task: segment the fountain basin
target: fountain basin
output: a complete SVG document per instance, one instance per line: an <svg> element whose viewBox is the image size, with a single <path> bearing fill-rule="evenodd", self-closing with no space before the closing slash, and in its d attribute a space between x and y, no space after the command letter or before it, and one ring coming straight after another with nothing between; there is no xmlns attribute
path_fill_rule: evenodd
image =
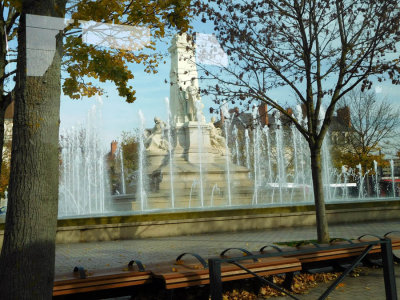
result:
<svg viewBox="0 0 400 300"><path fill-rule="evenodd" d="M133 239L196 234L215 232L225 232L270 229L280 227L285 227L315 225L315 216L314 205L310 203L299 205L260 206L256 208L252 206L242 207L178 210L155 210L137 214L118 212L95 216L82 216L66 219L58 219L57 243L71 243ZM329 224L340 224L347 223L389 220L398 219L400 214L400 198L379 200L373 199L356 202L344 201L327 204L327 216ZM4 232L4 223L0 223L0 240L2 244ZM3 216L0 222L4 222Z"/></svg>

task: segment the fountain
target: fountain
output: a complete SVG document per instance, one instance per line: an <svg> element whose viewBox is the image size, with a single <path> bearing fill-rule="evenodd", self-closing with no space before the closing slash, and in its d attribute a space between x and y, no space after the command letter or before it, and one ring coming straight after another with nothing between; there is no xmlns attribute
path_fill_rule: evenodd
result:
<svg viewBox="0 0 400 300"><path fill-rule="evenodd" d="M129 196L132 202L132 210L136 211L147 210L157 210L167 208L179 209L193 207L209 207L211 203L215 206L227 206L245 204L250 204L252 191L249 187L253 184L249 179L249 170L243 166L234 165L231 161L228 133L230 125L228 115L224 125L225 131L224 135L221 129L214 126L215 118L210 122L206 122L203 112L204 107L199 93L198 78L196 66L193 62L194 50L190 50L186 34L175 36L169 50L171 54L170 93L170 99L165 101L168 105L167 124L155 117L155 124L146 137L141 133L139 165L136 188L140 192L130 195L116 195L112 197L115 204ZM212 199L206 199L205 195L217 186L221 192L217 194L212 192ZM146 203L138 207L137 202ZM233 186L237 192L233 194ZM146 131L141 127L140 132Z"/></svg>
<svg viewBox="0 0 400 300"><path fill-rule="evenodd" d="M391 176L392 188L392 197L396 197L395 183L394 172L394 161L392 158L390 161Z"/></svg>
<svg viewBox="0 0 400 300"><path fill-rule="evenodd" d="M203 112L204 106L200 96L197 69L193 61L194 51L187 39L187 35L176 35L169 50L171 55L170 90L170 99L166 98L167 114L166 124L155 116L153 129L145 129L145 117L139 112L141 124L138 136L138 170L133 174L128 175L131 194L126 194L122 147L118 153L121 163L121 195L115 195L108 202L104 160L105 152L99 152L95 141L94 125L89 125L83 138L80 130L74 129L62 134L62 172L60 188L60 216L104 212L105 207L112 211L150 212L168 209L175 210L193 208L238 207L292 205L297 205L314 202L308 144L293 124L286 122L284 117L277 110L273 115L274 121L270 127L261 125L258 121L258 108L252 111L253 129L243 128L239 129L234 122L235 114L230 115L227 104L221 107L224 117L221 121L220 128L216 128L214 117L210 122L206 122ZM358 173L344 165L338 173L332 168L330 161L328 135L322 147L324 191L327 201L346 201L352 195L362 201L368 197L364 190L365 178L371 170L362 170L361 165L357 166ZM378 164L374 161L376 198L380 194L377 173ZM296 117L299 122L304 124L301 108L297 106ZM394 165L391 161L392 179L392 192L395 189L393 177ZM88 160L92 160L101 165L91 166ZM240 141L244 149L242 154L239 149ZM79 200L79 195L83 196L84 200ZM84 171L75 167L82 166ZM354 180L358 176L358 185ZM239 137L245 137L241 142Z"/></svg>
<svg viewBox="0 0 400 300"><path fill-rule="evenodd" d="M282 205L283 201L283 189L286 188L286 170L285 161L284 148L283 133L283 129L280 116L280 114L277 110L276 115L276 121L277 127L275 131L276 137L275 135L276 145L276 153L277 165L278 175L277 173L279 189L280 202Z"/></svg>
<svg viewBox="0 0 400 300"><path fill-rule="evenodd" d="M124 161L123 150L121 146L118 151L119 153L120 163L121 181L122 194L126 194L125 176L124 163Z"/></svg>
<svg viewBox="0 0 400 300"><path fill-rule="evenodd" d="M191 208L192 208L192 199L193 191L197 184L197 180L194 180L192 184L190 189L189 202L188 207Z"/></svg>
<svg viewBox="0 0 400 300"><path fill-rule="evenodd" d="M136 140L138 144L138 169L132 173L130 169L121 165L121 175L120 194L111 196L107 181L105 156L110 157L99 141L99 127L95 122L99 117L89 117L87 124L63 131L60 138L61 152L60 198L59 213L61 220L57 238L65 242L78 242L96 239L124 239L234 230L250 230L302 223L314 225L313 191L310 162L310 155L307 142L285 117L276 112L268 117L272 121L264 128L261 123L245 124L246 118L237 114L227 114L228 106L224 107L226 117L218 122L213 118L207 123L203 114L203 106L199 91L197 68L193 62L194 52L185 35L175 37L169 50L171 54L170 97L164 100L168 111L165 123L155 116L153 129L145 129L143 113L138 114L141 122ZM377 175L378 164L374 162L376 198L363 192L364 176L357 183L357 171L345 165L338 172L330 165L327 142L323 148L324 191L326 195L328 217L336 222L351 221L357 213L357 220L369 221L374 219L379 209L385 216L398 217L398 200L395 196L394 161L390 164L391 177L379 179ZM126 161L128 154L121 149L114 158ZM296 119L304 124L301 108L297 106ZM253 110L253 119L258 119L257 112ZM98 110L92 110L91 115L98 114ZM391 195L383 199L384 192ZM365 176L371 170L363 170Z"/></svg>
<svg viewBox="0 0 400 300"><path fill-rule="evenodd" d="M175 203L174 186L173 165L173 160L172 162L173 156L172 157L173 146L171 122L171 114L169 100L166 96L165 101L167 108L168 113L167 114L167 125L168 149L169 159L170 177L170 181L171 201L171 208L175 208Z"/></svg>
<svg viewBox="0 0 400 300"><path fill-rule="evenodd" d="M250 140L248 130L246 127L245 132L245 139L246 155L246 166L249 170L250 168L250 145L249 147Z"/></svg>
<svg viewBox="0 0 400 300"><path fill-rule="evenodd" d="M221 109L223 110L223 114L225 119L224 129L225 135L225 155L226 175L228 198L227 205L230 206L232 205L231 184L230 171L230 163L231 165L229 153L230 155L229 142L229 136L230 118L227 103L224 103L224 104Z"/></svg>
<svg viewBox="0 0 400 300"><path fill-rule="evenodd" d="M60 132L61 161L62 163L59 190L59 216L75 215L98 214L103 213L109 208L106 203L110 196L110 189L107 178L107 169L105 160L107 152L99 136L98 127L101 122L101 116L100 111L101 103L99 98L98 106L94 105L88 115L86 124L82 125L66 130Z"/></svg>
<svg viewBox="0 0 400 300"><path fill-rule="evenodd" d="M200 207L204 207L204 184L203 163L203 131L200 120L202 120L202 105L200 101L192 99L192 101L196 101L195 105L196 109L197 124L198 128L197 137L199 161L198 160L199 166L199 178L200 186L199 184L200 198Z"/></svg>
<svg viewBox="0 0 400 300"><path fill-rule="evenodd" d="M241 163L239 151L238 131L237 127L235 126L234 126L232 134L233 134L233 137L235 145L235 152L236 161L236 165L241 165Z"/></svg>
<svg viewBox="0 0 400 300"><path fill-rule="evenodd" d="M260 158L261 154L261 150L260 141L261 143L260 128L258 122L258 111L257 107L254 107L253 110L252 114L254 126L253 135L253 172L254 190L252 204L258 205L258 196L260 181L260 168L261 160Z"/></svg>
<svg viewBox="0 0 400 300"><path fill-rule="evenodd" d="M140 199L140 210L142 211L146 209L147 209L147 196L146 189L145 168L146 154L144 142L145 128L144 130L145 119L141 110L139 110L139 116L141 123L139 134L139 164L138 181L138 185L136 199Z"/></svg>
<svg viewBox="0 0 400 300"><path fill-rule="evenodd" d="M220 189L216 183L213 187L211 192L210 205L212 208L214 205L214 194L216 190L219 194L221 190Z"/></svg>
<svg viewBox="0 0 400 300"><path fill-rule="evenodd" d="M376 197L378 198L380 196L380 192L378 176L378 164L376 160L373 161L374 165L375 181L374 183L375 187Z"/></svg>
<svg viewBox="0 0 400 300"><path fill-rule="evenodd" d="M343 175L343 179L344 183L343 184L342 199L348 198L348 189L347 185L349 177L349 172L348 172L346 167L344 166L342 166L341 169L341 174Z"/></svg>

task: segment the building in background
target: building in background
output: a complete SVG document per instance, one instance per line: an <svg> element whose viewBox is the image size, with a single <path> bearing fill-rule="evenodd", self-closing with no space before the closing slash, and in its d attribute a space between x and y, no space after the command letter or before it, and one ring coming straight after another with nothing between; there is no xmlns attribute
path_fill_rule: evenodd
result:
<svg viewBox="0 0 400 300"><path fill-rule="evenodd" d="M4 131L4 143L2 152L3 164L1 169L0 180L0 207L7 206L7 191L8 187L11 157L11 153L12 131L13 125L14 105L13 101L7 108L5 112Z"/></svg>

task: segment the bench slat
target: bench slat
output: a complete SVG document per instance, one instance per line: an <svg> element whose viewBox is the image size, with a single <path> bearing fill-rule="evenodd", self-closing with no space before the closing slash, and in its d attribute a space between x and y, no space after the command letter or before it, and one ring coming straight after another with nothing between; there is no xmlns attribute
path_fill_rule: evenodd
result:
<svg viewBox="0 0 400 300"><path fill-rule="evenodd" d="M90 286L78 288L74 288L68 289L63 290L53 291L53 296L56 296L74 294L88 292L98 291L108 289L118 288L132 286L138 285L145 284L149 282L149 280L145 279L147 280L141 280L132 282L118 283L111 284L97 285Z"/></svg>
<svg viewBox="0 0 400 300"><path fill-rule="evenodd" d="M165 283L166 289L172 289L181 287L185 287L204 284L209 284L209 269L198 269L198 264L179 264L171 266L166 265L153 269L153 276L160 279ZM297 258L282 257L260 258L256 263L252 260L245 260L240 262L240 264L261 276L292 272L301 270L301 263ZM221 277L222 281L229 281L253 277L253 275L248 273L239 267L228 263L221 264ZM174 272L170 271L173 267L176 271Z"/></svg>
<svg viewBox="0 0 400 300"><path fill-rule="evenodd" d="M53 290L53 296L73 294L109 289L146 284L150 282L152 278L150 270L142 272L138 271L125 271L120 268L117 269L113 269L101 271L96 271L91 274L85 279L78 278L78 275L73 273L63 274L59 274L55 279Z"/></svg>
<svg viewBox="0 0 400 300"><path fill-rule="evenodd" d="M184 287L201 285L205 284L209 284L209 279L203 279L201 280L189 282L183 282L174 284L166 285L166 289L171 289L180 288ZM279 270L273 270L265 271L258 273L256 273L260 276L264 276L275 275L279 274L292 272L299 271L302 269L297 266L296 267L283 269ZM246 272L246 274L237 275L233 276L222 276L221 279L224 282L250 278L254 276Z"/></svg>

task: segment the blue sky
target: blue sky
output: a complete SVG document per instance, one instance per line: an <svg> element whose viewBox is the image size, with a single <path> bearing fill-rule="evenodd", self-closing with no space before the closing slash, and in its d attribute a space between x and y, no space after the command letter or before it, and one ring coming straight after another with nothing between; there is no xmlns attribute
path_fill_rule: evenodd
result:
<svg viewBox="0 0 400 300"><path fill-rule="evenodd" d="M133 103L126 103L123 99L119 97L113 84L109 84L105 85L106 94L102 96L102 108L101 106L102 116L101 125L102 135L106 144L110 143L114 139L118 139L123 131L131 131L139 127L140 123L138 113L141 109L146 119L145 127L149 128L153 126L153 120L156 115L166 122L167 116L167 109L165 103L165 97L169 97L169 84L164 83L164 79L169 77L170 62L168 59L166 64L161 66L158 74L152 75L139 71L135 73L135 78L133 82L137 92L137 100ZM61 101L61 128L68 128L84 121L90 108L97 103L95 96L91 99L85 98L74 100L64 96ZM378 97L386 97L396 105L400 107L400 87L391 85L389 82L374 86ZM291 91L285 88L280 88L279 90L271 91L271 95L283 99L290 97ZM204 113L207 120L210 120L209 107L214 106L211 100L203 97L203 102L205 105Z"/></svg>
<svg viewBox="0 0 400 300"><path fill-rule="evenodd" d="M131 65L135 77L130 83L136 90L136 94L137 100L133 103L126 103L118 94L114 85L110 83L101 85L107 93L102 96L102 117L101 124L104 141L107 145L114 139L118 139L123 131L132 131L140 126L139 113L139 109L144 113L147 128L151 128L154 124L153 120L155 115L165 121L167 120L167 108L165 102L165 97L169 97L169 83L165 83L165 79L169 80L170 64L170 58L166 56L166 64L160 64L157 74L148 74L143 71L143 67L139 65ZM61 129L66 129L76 125L84 121L91 107L97 102L96 97L73 100L68 97L63 96L61 100ZM197 32L206 33L212 33L212 26L195 21L193 25ZM203 97L202 100L205 106L204 113L208 122L210 120L209 107L212 106L212 101ZM158 44L157 49L166 53L170 43L169 39L166 39Z"/></svg>
<svg viewBox="0 0 400 300"><path fill-rule="evenodd" d="M155 116L159 117L166 122L167 116L167 111L165 101L165 97L169 97L169 85L164 82L165 79L169 80L170 62L169 57L166 57L166 64L161 64L157 74L148 74L143 71L143 67L136 65L132 65L132 69L136 78L130 83L135 87L137 99L134 103L127 103L119 97L113 84L107 83L102 86L107 93L101 97L103 103L101 107L102 117L100 121L100 126L105 145L108 145L114 139L118 140L123 131L132 131L140 126L138 112L141 109L146 119L145 127L149 128L153 126L153 120ZM90 108L97 102L95 97L89 99L85 98L78 100L73 100L67 97L63 96L61 100L61 129L69 128L78 124L84 122ZM394 104L400 107L400 87L391 85L390 82L384 82L374 87L378 97L386 97ZM287 88L281 88L277 90L270 91L271 97L275 97L285 103L285 99L292 98L292 92ZM195 21L193 25L196 32L207 33L212 33L212 26ZM204 111L207 121L210 120L209 107L214 106L211 100L203 97L203 102L205 106ZM157 46L164 52L169 46L169 41L167 40Z"/></svg>
<svg viewBox="0 0 400 300"><path fill-rule="evenodd" d="M135 79L131 82L136 89L137 100L133 103L126 103L118 94L113 84L102 85L107 93L102 96L102 134L107 144L114 139L118 139L123 131L131 131L140 125L139 115L138 114L140 109L143 113L146 120L145 126L149 128L153 126L153 119L156 116L166 121L167 117L167 109L164 98L169 97L169 85L164 82L165 79L169 79L170 63L169 58L166 64L160 66L158 74L148 74L138 70L135 74ZM97 103L97 97L88 98L84 98L77 100L73 100L68 97L63 96L61 100L61 128L68 128L84 121L88 112L93 105ZM204 112L208 121L210 119L209 108L213 103L203 97L203 102L205 106Z"/></svg>

